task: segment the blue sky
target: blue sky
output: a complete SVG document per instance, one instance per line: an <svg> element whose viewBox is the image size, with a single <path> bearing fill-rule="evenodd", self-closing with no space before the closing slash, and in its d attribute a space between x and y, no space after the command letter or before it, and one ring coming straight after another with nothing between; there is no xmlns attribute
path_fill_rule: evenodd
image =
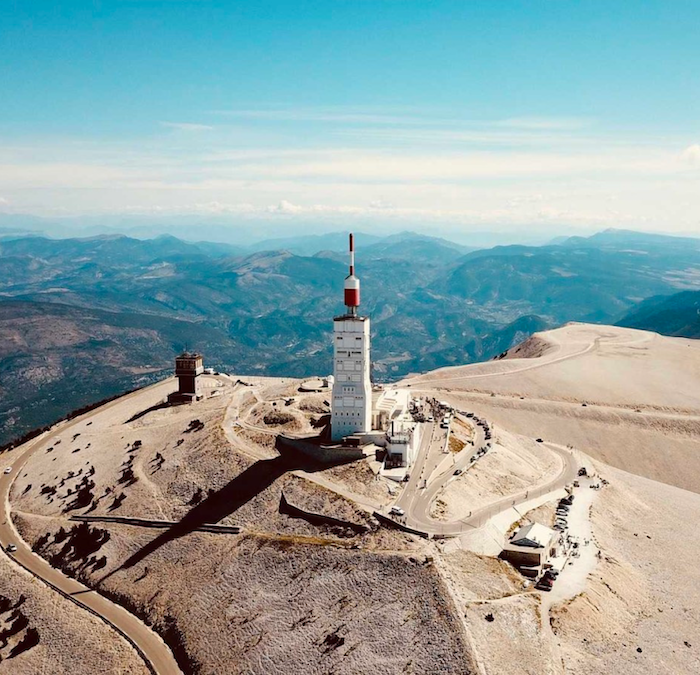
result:
<svg viewBox="0 0 700 675"><path fill-rule="evenodd" d="M700 231L700 2L669 0L665 2L426 2L366 0L351 2L241 2L106 0L99 2L4 0L0 7L0 210L44 215L103 214L212 214L238 221L280 217L288 228L297 220L322 231L328 222L368 221L392 230L421 221L440 231L522 227L598 229L609 226L684 232Z"/></svg>

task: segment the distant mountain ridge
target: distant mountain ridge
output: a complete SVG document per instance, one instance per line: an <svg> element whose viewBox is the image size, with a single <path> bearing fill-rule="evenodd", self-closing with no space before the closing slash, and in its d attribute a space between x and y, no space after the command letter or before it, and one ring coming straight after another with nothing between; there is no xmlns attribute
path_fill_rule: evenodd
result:
<svg viewBox="0 0 700 675"><path fill-rule="evenodd" d="M148 375L169 371L173 353L186 342L204 352L208 363L223 370L247 374L304 376L331 372L331 318L342 311L342 284L347 272L346 235L332 239L344 248L299 255L288 249L251 251L207 242L185 242L169 235L143 241L117 234L77 239L52 239L34 236L0 239L0 362L13 378L1 380L0 439L26 428L30 408L23 405L35 374L45 372L41 363L51 363L51 382L37 388L30 419L36 419L36 411L55 409L55 401L75 408L133 385ZM387 381L420 371L492 358L534 332L570 321L618 322L647 298L675 293L685 289L700 290L700 254L693 244L678 246L676 241L629 244L629 237L607 237L602 245L588 241L538 247L506 246L471 251L446 240L410 233L380 239L357 236L357 271L362 281L362 311L373 318L373 378ZM40 347L42 337L66 330L72 346L54 363ZM60 364L89 362L91 383L104 385L99 391L80 386L79 370ZM132 346L133 370L125 366L124 353ZM32 317L24 324L13 321L13 312ZM315 249L320 240L302 238L302 245ZM153 331L146 340L138 327Z"/></svg>
<svg viewBox="0 0 700 675"><path fill-rule="evenodd" d="M684 291L670 296L653 297L646 300L621 320L618 325L625 327L637 328L656 332L666 335L700 339L700 291Z"/></svg>

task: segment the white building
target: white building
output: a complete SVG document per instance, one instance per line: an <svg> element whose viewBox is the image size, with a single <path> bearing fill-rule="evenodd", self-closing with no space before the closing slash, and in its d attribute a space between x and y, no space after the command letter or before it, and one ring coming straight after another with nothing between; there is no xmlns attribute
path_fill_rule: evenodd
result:
<svg viewBox="0 0 700 675"><path fill-rule="evenodd" d="M350 234L350 272L344 283L344 297L347 310L345 314L334 318L334 363L331 426L331 437L333 441L339 441L350 435L370 432L372 420L372 390L370 378L370 318L357 315L357 311L360 301L360 281L354 274L354 237Z"/></svg>
<svg viewBox="0 0 700 675"><path fill-rule="evenodd" d="M331 426L333 440L340 440L346 436L358 433L367 433L371 431L371 413L372 395L370 377L370 318L348 315L334 318L334 373Z"/></svg>
<svg viewBox="0 0 700 675"><path fill-rule="evenodd" d="M399 420L391 423L390 427L386 433L386 443L387 457L385 463L387 467L397 466L406 467L410 467L415 461L422 437L421 432L422 426L416 422L405 420Z"/></svg>
<svg viewBox="0 0 700 675"><path fill-rule="evenodd" d="M421 440L421 425L414 421L410 411L411 394L408 389L399 389L391 387L383 390L379 395L374 405L373 416L373 428L385 431L383 444L387 451L387 457L385 461L386 468L409 467L414 463Z"/></svg>

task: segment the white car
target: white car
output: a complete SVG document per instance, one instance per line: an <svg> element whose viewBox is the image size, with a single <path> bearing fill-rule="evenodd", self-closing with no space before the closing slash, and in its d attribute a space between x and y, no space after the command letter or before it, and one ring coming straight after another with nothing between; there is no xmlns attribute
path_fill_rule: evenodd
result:
<svg viewBox="0 0 700 675"><path fill-rule="evenodd" d="M4 474L10 474L12 471L12 467L6 467L4 471Z"/></svg>
<svg viewBox="0 0 700 675"><path fill-rule="evenodd" d="M390 514L395 515L402 516L406 513L405 512L402 508L395 506L393 506L390 510Z"/></svg>

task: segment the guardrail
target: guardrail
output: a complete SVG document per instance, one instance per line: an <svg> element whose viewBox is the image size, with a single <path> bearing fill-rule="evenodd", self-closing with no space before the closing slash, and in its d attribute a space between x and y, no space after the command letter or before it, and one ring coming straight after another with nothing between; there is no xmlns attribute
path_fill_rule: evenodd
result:
<svg viewBox="0 0 700 675"><path fill-rule="evenodd" d="M154 520L134 517L108 516L97 516L75 515L69 519L73 521L112 523L158 529L166 529L178 525L179 521ZM241 526L230 526L215 524L204 524L192 529L196 531L213 533L232 534L240 534L242 530Z"/></svg>
<svg viewBox="0 0 700 675"><path fill-rule="evenodd" d="M576 471L570 467L567 472L566 467L561 475L554 481L540 487L505 497L490 505L471 513L465 518L447 523L431 522L428 527L412 526L406 526L384 515L375 513L380 521L424 537L452 537L460 535L483 526L492 517L518 505L548 494L560 491L570 482L575 480ZM565 452L575 458L573 450L555 448L566 463Z"/></svg>
<svg viewBox="0 0 700 675"><path fill-rule="evenodd" d="M405 524L395 520L384 514L378 511L374 511L373 514L380 522L391 527L425 538L431 538L431 535L427 532L423 530L411 527Z"/></svg>

